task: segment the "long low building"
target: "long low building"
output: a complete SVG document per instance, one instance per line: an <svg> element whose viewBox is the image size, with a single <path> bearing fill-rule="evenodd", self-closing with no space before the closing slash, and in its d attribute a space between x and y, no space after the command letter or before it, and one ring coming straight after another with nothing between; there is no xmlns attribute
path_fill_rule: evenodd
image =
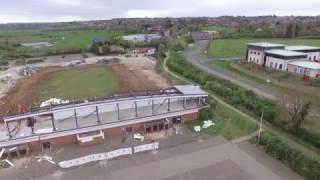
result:
<svg viewBox="0 0 320 180"><path fill-rule="evenodd" d="M320 77L320 63L305 61L293 61L288 63L288 71L294 73L302 75L306 77L316 78Z"/></svg>
<svg viewBox="0 0 320 180"><path fill-rule="evenodd" d="M307 61L307 55L304 53L280 49L275 49L266 51L265 52L266 61L265 66L268 67L275 69L286 71L288 70L287 68L288 62L293 61Z"/></svg>
<svg viewBox="0 0 320 180"><path fill-rule="evenodd" d="M286 46L285 49L287 50L299 52L304 53L306 53L308 57L306 58L310 61L312 61L316 62L320 61L320 47L308 46L300 45L296 45L298 46Z"/></svg>
<svg viewBox="0 0 320 180"><path fill-rule="evenodd" d="M248 43L247 47L247 51L246 55L248 62L251 62L259 65L263 65L264 66L266 62L265 53L265 51L276 49L284 49L285 47L284 45L271 43L265 42L261 42L263 43Z"/></svg>
<svg viewBox="0 0 320 180"><path fill-rule="evenodd" d="M34 109L30 112L19 114L9 114L3 117L4 123L0 124L0 147L25 147L35 151L54 146L76 143L80 144L90 144L105 138L107 136L111 136L128 132L136 132L147 133L167 129L176 124L183 123L187 121L198 119L200 109L208 107L207 97L209 95L199 87L191 85L184 85L162 90L139 92L117 95L111 97L86 101L75 102L57 106Z"/></svg>

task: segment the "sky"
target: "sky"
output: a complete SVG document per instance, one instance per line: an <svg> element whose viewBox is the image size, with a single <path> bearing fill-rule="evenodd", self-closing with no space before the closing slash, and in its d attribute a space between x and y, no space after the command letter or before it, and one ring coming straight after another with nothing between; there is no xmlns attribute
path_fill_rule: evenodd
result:
<svg viewBox="0 0 320 180"><path fill-rule="evenodd" d="M213 17L226 15L241 16L272 15L276 15L280 16L285 15L302 15L315 16L320 15L320 0L155 0L69 0L0 0L0 23L31 22L59 22L72 21L95 20L99 20L115 18L153 17L195 17L208 16Z"/></svg>

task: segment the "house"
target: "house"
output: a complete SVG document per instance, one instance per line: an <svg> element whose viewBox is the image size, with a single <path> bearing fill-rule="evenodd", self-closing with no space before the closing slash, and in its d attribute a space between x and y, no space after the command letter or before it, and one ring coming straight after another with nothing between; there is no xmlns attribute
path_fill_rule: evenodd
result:
<svg viewBox="0 0 320 180"><path fill-rule="evenodd" d="M287 66L289 62L294 61L307 61L307 56L309 56L305 53L298 52L281 49L273 49L264 52L265 66L271 68L286 71L288 71Z"/></svg>
<svg viewBox="0 0 320 180"><path fill-rule="evenodd" d="M293 61L288 63L288 71L294 73L303 75L307 77L315 78L316 77L320 77L320 63L313 62L307 61Z"/></svg>
<svg viewBox="0 0 320 180"><path fill-rule="evenodd" d="M155 48L132 48L134 49L130 49L129 52L130 55L143 55L150 56L155 54L156 50Z"/></svg>
<svg viewBox="0 0 320 180"><path fill-rule="evenodd" d="M320 47L308 46L300 45L296 45L298 46L286 46L285 49L288 50L293 51L306 53L309 56L307 57L309 61L313 61L318 62L320 61Z"/></svg>
<svg viewBox="0 0 320 180"><path fill-rule="evenodd" d="M266 51L276 49L284 49L285 47L284 45L271 43L265 42L261 42L263 43L251 43L247 44L247 54L246 52L247 61L250 62L260 65L265 66L266 62L265 50Z"/></svg>

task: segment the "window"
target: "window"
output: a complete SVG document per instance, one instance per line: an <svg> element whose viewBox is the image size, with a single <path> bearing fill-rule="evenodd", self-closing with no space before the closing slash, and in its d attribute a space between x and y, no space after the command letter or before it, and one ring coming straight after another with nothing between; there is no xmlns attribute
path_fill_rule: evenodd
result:
<svg viewBox="0 0 320 180"><path fill-rule="evenodd" d="M279 65L279 69L282 69L282 66L284 65L280 64Z"/></svg>
<svg viewBox="0 0 320 180"><path fill-rule="evenodd" d="M275 63L275 67L273 67L277 69L278 65L279 64Z"/></svg>
<svg viewBox="0 0 320 180"><path fill-rule="evenodd" d="M258 52L258 55L260 55L260 52Z"/></svg>
<svg viewBox="0 0 320 180"><path fill-rule="evenodd" d="M316 56L314 56L314 61L316 61Z"/></svg>
<svg viewBox="0 0 320 180"><path fill-rule="evenodd" d="M273 67L273 62L270 62L270 67Z"/></svg>

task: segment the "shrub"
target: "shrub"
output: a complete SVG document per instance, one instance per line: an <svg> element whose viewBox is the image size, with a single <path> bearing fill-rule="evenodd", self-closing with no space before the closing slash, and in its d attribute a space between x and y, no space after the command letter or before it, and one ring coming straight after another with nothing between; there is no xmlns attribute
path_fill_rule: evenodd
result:
<svg viewBox="0 0 320 180"><path fill-rule="evenodd" d="M272 134L268 132L262 132L260 138L259 145L261 145L265 151L267 153L274 157L275 159L279 160L285 164L293 170L308 180L317 180L320 176L320 162L308 156L287 144L277 137ZM251 141L254 142L256 141Z"/></svg>

